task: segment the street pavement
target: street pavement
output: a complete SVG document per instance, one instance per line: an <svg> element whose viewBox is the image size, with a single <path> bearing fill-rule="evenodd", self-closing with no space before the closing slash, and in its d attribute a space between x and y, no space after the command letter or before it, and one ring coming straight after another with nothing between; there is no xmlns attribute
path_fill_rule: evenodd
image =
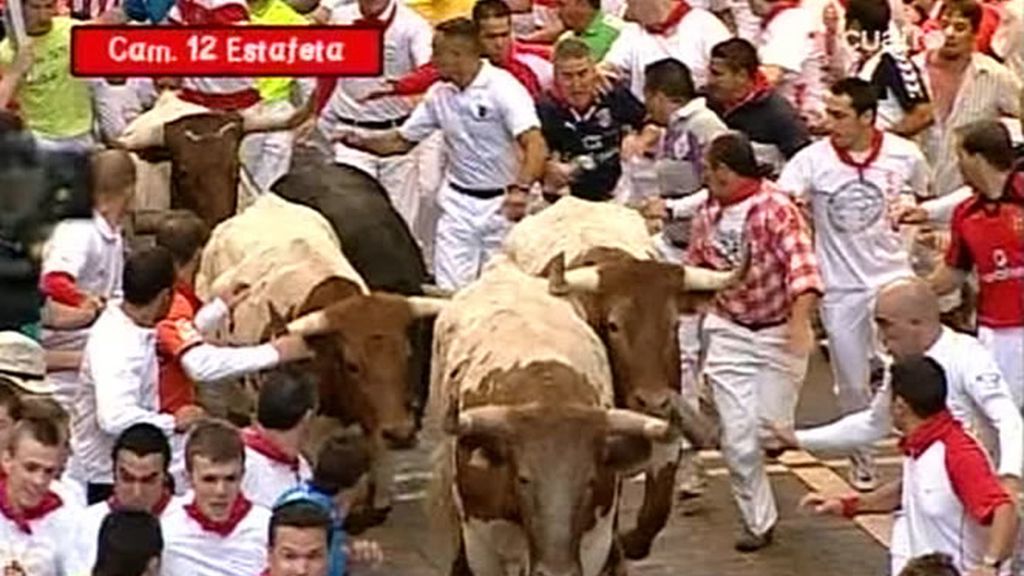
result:
<svg viewBox="0 0 1024 576"><path fill-rule="evenodd" d="M717 451L700 454L709 477L707 492L697 503L677 504L668 525L658 539L648 559L629 563L628 573L635 576L882 576L889 573L886 549L890 524L887 516L858 517L856 522L835 518L816 518L797 511L799 499L811 489L828 493L844 493L852 491L845 482L849 461L837 455L811 455L801 452L789 452L768 466L780 513L773 546L753 554L739 554L732 549L738 526L738 515L730 493L728 473ZM364 534L381 542L387 561L376 569L356 568L353 575L424 576L448 575L447 567L437 566L431 552L431 540L425 508L425 494L430 476L430 454L440 433L429 422L417 449L399 454L395 505L387 523ZM814 355L798 408L798 424L804 426L829 421L837 416L828 365L820 354ZM626 482L620 524L631 527L642 496L642 484L634 481ZM883 443L878 455L883 480L898 475L900 458L893 439Z"/></svg>

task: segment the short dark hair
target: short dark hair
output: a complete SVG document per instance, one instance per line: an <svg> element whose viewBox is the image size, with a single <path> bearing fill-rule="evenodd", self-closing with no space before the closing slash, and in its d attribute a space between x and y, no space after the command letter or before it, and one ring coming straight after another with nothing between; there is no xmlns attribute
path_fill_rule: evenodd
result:
<svg viewBox="0 0 1024 576"><path fill-rule="evenodd" d="M290 430L299 424L309 411L316 407L316 392L310 379L298 371L287 369L276 369L267 373L261 384L257 401L257 420L262 427L272 430Z"/></svg>
<svg viewBox="0 0 1024 576"><path fill-rule="evenodd" d="M158 246L144 249L130 255L126 261L123 273L123 289L125 302L135 305L142 306L152 303L163 291L172 289L175 279L174 259L167 249Z"/></svg>
<svg viewBox="0 0 1024 576"><path fill-rule="evenodd" d="M210 236L210 230L207 224L193 212L170 215L160 223L156 236L156 245L166 249L170 252L176 265L181 266L186 264L205 246Z"/></svg>
<svg viewBox="0 0 1024 576"><path fill-rule="evenodd" d="M980 30L984 15L984 9L981 3L974 0L951 0L944 3L940 13L944 16L958 15L966 19L970 22L972 32L976 33Z"/></svg>
<svg viewBox="0 0 1024 576"><path fill-rule="evenodd" d="M164 546L164 542L159 521L148 512L133 510L117 510L109 513L104 519L99 530L96 562L92 570L92 576L142 576L153 559L161 556Z"/></svg>
<svg viewBox="0 0 1024 576"><path fill-rule="evenodd" d="M551 60L556 63L562 60L585 58L593 58L592 52L589 46L584 42L578 38L572 37L568 37L557 42Z"/></svg>
<svg viewBox="0 0 1024 576"><path fill-rule="evenodd" d="M478 0L474 5L472 11L472 20L478 25L482 20L496 18L511 18L511 10L507 4L502 0Z"/></svg>
<svg viewBox="0 0 1024 576"><path fill-rule="evenodd" d="M956 567L952 557L947 554L936 552L916 557L910 560L901 571L898 576L962 576Z"/></svg>
<svg viewBox="0 0 1024 576"><path fill-rule="evenodd" d="M311 484L320 491L332 497L342 490L351 488L357 484L360 478L370 470L371 454L366 440L361 436L335 435L328 439L319 450Z"/></svg>
<svg viewBox="0 0 1024 576"><path fill-rule="evenodd" d="M689 68L683 63L673 58L664 58L646 66L644 71L645 85L644 90L663 94L670 99L677 102L688 101L694 98L696 90Z"/></svg>
<svg viewBox="0 0 1024 576"><path fill-rule="evenodd" d="M276 532L279 527L288 527L304 529L318 529L323 531L325 538L325 542L329 542L332 525L330 512L312 501L301 501L290 502L274 508L269 525L269 545L274 546L276 539Z"/></svg>
<svg viewBox="0 0 1024 576"><path fill-rule="evenodd" d="M0 376L0 406L6 409L11 419L15 421L21 419L22 407L22 402L18 386L12 381L4 377Z"/></svg>
<svg viewBox="0 0 1024 576"><path fill-rule="evenodd" d="M947 408L947 381L943 368L934 360L924 355L914 355L897 360L890 369L893 396L903 399L918 418L926 418L932 416Z"/></svg>
<svg viewBox="0 0 1024 576"><path fill-rule="evenodd" d="M852 107L858 116L862 115L867 112L877 113L878 101L878 90L870 83L857 77L850 77L839 80L831 85L830 89L831 93L837 96L849 96Z"/></svg>
<svg viewBox="0 0 1024 576"><path fill-rule="evenodd" d="M861 31L866 32L887 33L891 22L891 9L888 0L849 0L846 10L846 19L847 25L855 21L858 25Z"/></svg>
<svg viewBox="0 0 1024 576"><path fill-rule="evenodd" d="M1006 126L999 121L987 119L973 122L959 128L961 146L966 153L973 155L980 155L990 164L997 169L1005 171L1011 170L1016 162L1016 154L1010 134Z"/></svg>
<svg viewBox="0 0 1024 576"><path fill-rule="evenodd" d="M215 420L205 420L196 425L186 443L185 453L186 457L186 468L191 472L195 456L201 456L214 463L221 464L236 461L244 462L244 445L238 429L225 421Z"/></svg>
<svg viewBox="0 0 1024 576"><path fill-rule="evenodd" d="M740 38L732 38L714 45L709 56L713 59L720 59L732 72L745 71L749 77L753 78L757 75L760 65L757 49L747 40Z"/></svg>
<svg viewBox="0 0 1024 576"><path fill-rule="evenodd" d="M123 451L129 452L139 457L144 457L154 454L159 454L163 459L163 467L165 472L169 469L171 458L171 451L169 442L163 431L149 423L137 423L127 428L117 437L112 452L112 459L116 469L117 455Z"/></svg>
<svg viewBox="0 0 1024 576"><path fill-rule="evenodd" d="M708 162L713 169L724 166L740 176L748 178L764 178L770 170L770 167L759 164L750 141L746 135L740 132L730 131L717 136L708 144L707 153Z"/></svg>
<svg viewBox="0 0 1024 576"><path fill-rule="evenodd" d="M16 114L7 110L0 110L0 134L11 132L20 132L24 129L24 125L20 117Z"/></svg>
<svg viewBox="0 0 1024 576"><path fill-rule="evenodd" d="M442 35L445 39L458 39L470 43L478 52L481 50L478 25L474 21L464 17L459 17L447 20L437 25L435 29L437 33Z"/></svg>
<svg viewBox="0 0 1024 576"><path fill-rule="evenodd" d="M13 428L7 448L13 454L23 438L30 438L46 447L55 448L60 447L63 438L59 424L51 419L45 418L23 418L17 421Z"/></svg>

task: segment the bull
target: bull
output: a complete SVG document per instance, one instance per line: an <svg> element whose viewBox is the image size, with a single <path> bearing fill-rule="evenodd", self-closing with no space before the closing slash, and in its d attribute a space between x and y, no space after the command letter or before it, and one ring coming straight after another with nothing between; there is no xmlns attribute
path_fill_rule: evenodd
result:
<svg viewBox="0 0 1024 576"><path fill-rule="evenodd" d="M567 197L542 212L525 219L511 231L502 250L528 273L549 277L551 293L570 298L607 348L613 378L616 406L665 419L675 411L686 410L686 420L699 419L679 397L681 376L677 322L681 314L694 312L716 292L737 282L744 272L744 266L728 273L653 261L655 249L642 218L631 209ZM679 462L679 450L663 443L646 465L644 497L635 527L622 536L623 554L630 560L648 556L654 540L667 523L672 508L675 477ZM713 445L713 439L701 436L698 446Z"/></svg>
<svg viewBox="0 0 1024 576"><path fill-rule="evenodd" d="M432 396L445 415L445 429L450 436L440 450L431 518L449 523L436 532L454 536L440 558L451 561L452 574L558 576L594 576L601 573L616 573L622 568L614 531L618 505L621 471L631 469L650 455L652 442L670 442L677 428L665 421L629 410L615 409L610 370L603 344L567 301L549 295L543 280L528 276L510 264L492 263L479 279L456 295L437 320L433 363Z"/></svg>

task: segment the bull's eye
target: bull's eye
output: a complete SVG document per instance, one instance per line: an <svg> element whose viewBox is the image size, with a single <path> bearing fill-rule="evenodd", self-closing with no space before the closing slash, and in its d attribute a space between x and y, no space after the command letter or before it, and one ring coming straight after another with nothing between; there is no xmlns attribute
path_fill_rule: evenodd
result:
<svg viewBox="0 0 1024 576"><path fill-rule="evenodd" d="M347 371L352 374L357 374L360 372L360 368L358 364L352 361L345 361L344 365L346 370Z"/></svg>
<svg viewBox="0 0 1024 576"><path fill-rule="evenodd" d="M520 486L528 486L531 482L530 478L527 476L521 474L517 476L517 482L518 482Z"/></svg>
<svg viewBox="0 0 1024 576"><path fill-rule="evenodd" d="M619 332L620 328L619 324L613 320L609 320L606 325L609 333L614 334Z"/></svg>

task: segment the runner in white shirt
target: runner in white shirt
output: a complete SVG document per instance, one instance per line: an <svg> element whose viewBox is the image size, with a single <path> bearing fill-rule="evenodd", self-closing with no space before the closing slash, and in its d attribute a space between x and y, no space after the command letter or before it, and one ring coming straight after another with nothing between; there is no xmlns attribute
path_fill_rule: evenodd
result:
<svg viewBox="0 0 1024 576"><path fill-rule="evenodd" d="M870 401L870 361L877 347L871 315L872 301L879 288L889 282L912 274L908 253L895 221L898 208L927 192L929 170L921 152L911 141L875 129L877 98L874 86L862 80L849 78L834 84L825 102L831 137L807 146L791 159L780 176L779 186L812 207L816 249L826 290L821 305L821 318L828 336L833 375L841 411L845 414L865 409ZM855 458L850 481L861 490L873 489L875 482L874 468L869 450L862 450Z"/></svg>
<svg viewBox="0 0 1024 576"><path fill-rule="evenodd" d="M157 576L160 572L160 563L163 550L163 541L159 519L144 511L123 509L112 512L103 518L98 531L97 556L91 575L124 574L125 567L139 567L140 572L131 572L132 576Z"/></svg>
<svg viewBox="0 0 1024 576"><path fill-rule="evenodd" d="M78 308L87 320L83 324L76 318L69 324L44 318L44 327L41 332L41 342L48 351L82 352L89 335L88 325L97 317L108 299L120 297L125 248L121 227L131 205L135 184L135 167L127 153L119 150L108 150L95 155L91 162L94 211L91 220L69 220L59 223L44 250L41 285L48 311L60 305ZM53 371L49 377L56 386L55 398L69 411L76 390L79 386L79 377L77 369Z"/></svg>
<svg viewBox="0 0 1024 576"><path fill-rule="evenodd" d="M296 576L302 568L301 576L328 576L329 562L331 555L331 546L336 544L332 539L332 521L330 510L317 500L296 499L282 504L274 508L270 523L268 558L268 567L263 576Z"/></svg>
<svg viewBox="0 0 1024 576"><path fill-rule="evenodd" d="M639 99L643 100L644 70L648 64L667 58L674 58L684 63L690 69L695 85L700 89L706 84L711 49L717 44L730 38L731 34L722 22L712 13L702 9L693 7L683 0L629 0L629 10L638 21L626 25L605 56L599 67L604 74L625 79L634 95Z"/></svg>
<svg viewBox="0 0 1024 576"><path fill-rule="evenodd" d="M69 536L74 533L79 509L48 489L58 472L61 455L61 433L56 423L42 419L23 419L15 425L10 441L0 457L3 473L0 477L0 573L29 574L33 576L77 576L88 572L75 547L65 545Z"/></svg>
<svg viewBox="0 0 1024 576"><path fill-rule="evenodd" d="M880 291L876 302L875 318L887 350L897 359L922 354L935 360L944 370L948 388L946 401L950 412L968 431L974 432L996 463L1001 485L1010 493L1019 494L1024 461L1024 426L1020 412L992 356L974 337L951 330L941 324L939 303L926 280L914 277L894 281ZM785 427L775 426L775 435L785 447L828 452L849 450L881 440L892 431L890 383L887 378L867 409L823 426L793 432ZM909 553L903 540L895 539L889 549L894 565L906 562ZM895 533L899 534L906 517L897 512Z"/></svg>
<svg viewBox="0 0 1024 576"><path fill-rule="evenodd" d="M811 7L792 0L750 0L754 10L762 16L762 30L758 45L763 74L801 114L809 126L819 126L823 120L824 96L825 91L824 78L825 59L822 16L820 12L816 14Z"/></svg>
<svg viewBox="0 0 1024 576"><path fill-rule="evenodd" d="M245 445L245 472L242 489L246 497L256 504L270 508L284 492L311 478L312 472L309 464L300 451L308 436L309 428L315 415L316 392L310 383L298 374L278 369L266 376L261 382L257 406L256 423L242 431L242 438Z"/></svg>
<svg viewBox="0 0 1024 576"><path fill-rule="evenodd" d="M934 359L913 355L894 364L891 370L892 390L891 411L893 419L903 435L902 448L905 455L901 477L867 495L826 498L818 494L810 494L802 500L801 507L820 515L853 517L859 514L900 511L906 519L896 524L892 538L906 555L903 559L893 558L892 575L899 574L909 558L935 552L949 554L962 575L1009 575L1019 522L1016 505L1005 489L1000 486L983 450L946 408L946 380L943 369Z"/></svg>
<svg viewBox="0 0 1024 576"><path fill-rule="evenodd" d="M163 515L161 521L165 547L161 573L168 576L258 576L266 566L270 510L249 501L240 491L244 473L244 446L238 430L221 421L206 421L199 424L191 434L186 447L186 464L194 494L176 499Z"/></svg>
<svg viewBox="0 0 1024 576"><path fill-rule="evenodd" d="M424 98L400 129L372 137L368 137L349 131L336 136L347 145L382 155L403 154L438 129L443 131L449 160L448 181L439 194L440 217L437 226L434 261L436 282L442 289L459 289L475 279L491 256L497 252L511 221L524 217L530 189L543 175L547 152L533 101L526 89L510 74L481 59L477 26L469 19L459 18L439 25L435 34L433 60L443 81L433 84Z"/></svg>
<svg viewBox="0 0 1024 576"><path fill-rule="evenodd" d="M126 264L124 276L124 302L109 305L95 325L86 346L81 375L82 383L75 397L72 424L73 452L88 488L89 504L104 500L112 494L112 451L116 437L133 424L146 421L160 428L171 440L172 448L182 439L175 434L185 430L202 415L201 409L181 410L173 416L158 412L158 366L154 326L169 310L174 274L173 258L167 250L157 247L134 253Z"/></svg>
<svg viewBox="0 0 1024 576"><path fill-rule="evenodd" d="M400 126L409 116L415 104L414 98L402 96L385 96L369 100L364 99L370 94L388 87L385 79L401 77L430 61L432 50L432 30L426 20L400 0L361 0L329 9L328 22L333 25L362 24L384 28L383 69L381 76L364 78L339 78L319 119L319 126L328 134L344 129L355 130L360 134L369 137ZM411 229L417 232L421 196L418 169L420 147L401 155L384 157L357 150L336 141L334 145L334 156L337 163L360 168L378 180L390 196L392 203Z"/></svg>
<svg viewBox="0 0 1024 576"><path fill-rule="evenodd" d="M159 428L147 423L141 423L130 426L118 438L113 449L114 471L113 497L89 506L81 515L76 536L80 556L88 566L93 566L96 561L100 529L105 518L112 512L120 510L135 510L148 512L158 519L162 516L171 499L169 468L171 455L170 446L164 434Z"/></svg>

